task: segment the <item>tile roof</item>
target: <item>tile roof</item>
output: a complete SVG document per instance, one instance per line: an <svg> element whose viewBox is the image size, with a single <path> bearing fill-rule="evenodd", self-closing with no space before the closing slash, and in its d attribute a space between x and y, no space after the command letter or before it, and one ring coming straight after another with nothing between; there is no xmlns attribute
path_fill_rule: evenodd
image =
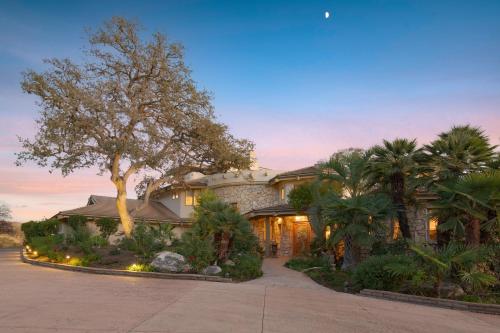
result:
<svg viewBox="0 0 500 333"><path fill-rule="evenodd" d="M299 169L286 172L279 174L270 180L271 183L280 181L280 180L293 178L302 177L311 177L315 176L319 174L319 168L315 165Z"/></svg>
<svg viewBox="0 0 500 333"><path fill-rule="evenodd" d="M114 197L91 195L88 202L87 206L59 212L56 216L61 217L76 215L84 215L82 216L97 218L101 217L120 218L116 206L116 202ZM150 200L147 206L138 211L134 211L144 201L136 199L127 199L127 207L136 220L143 220L147 222L170 222L175 223L181 220L177 215L161 203L154 200Z"/></svg>
<svg viewBox="0 0 500 333"><path fill-rule="evenodd" d="M289 205L287 204L281 204L283 205L279 205L261 208L252 210L244 214L246 217L250 218L262 216L275 216L292 215L296 215L301 213Z"/></svg>

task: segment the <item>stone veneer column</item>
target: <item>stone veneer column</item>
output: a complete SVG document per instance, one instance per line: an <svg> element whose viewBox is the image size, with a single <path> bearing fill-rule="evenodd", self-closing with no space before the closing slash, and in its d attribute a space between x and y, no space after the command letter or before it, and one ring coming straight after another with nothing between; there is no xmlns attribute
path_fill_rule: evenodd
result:
<svg viewBox="0 0 500 333"><path fill-rule="evenodd" d="M268 257L271 255L271 226L270 217L268 216L266 216L265 221L265 256Z"/></svg>

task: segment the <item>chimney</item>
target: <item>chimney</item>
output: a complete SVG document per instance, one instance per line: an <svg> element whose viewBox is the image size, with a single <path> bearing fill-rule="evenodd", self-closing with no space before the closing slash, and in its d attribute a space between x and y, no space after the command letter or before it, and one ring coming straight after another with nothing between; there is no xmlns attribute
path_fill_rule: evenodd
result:
<svg viewBox="0 0 500 333"><path fill-rule="evenodd" d="M259 165L257 160L255 151L253 149L250 153L250 157L252 161L250 165L249 169L253 171L259 170Z"/></svg>

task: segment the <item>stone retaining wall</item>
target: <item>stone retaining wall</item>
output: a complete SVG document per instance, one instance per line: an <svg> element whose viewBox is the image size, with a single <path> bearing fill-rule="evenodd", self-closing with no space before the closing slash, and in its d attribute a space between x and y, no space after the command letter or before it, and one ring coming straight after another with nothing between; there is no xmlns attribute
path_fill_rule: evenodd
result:
<svg viewBox="0 0 500 333"><path fill-rule="evenodd" d="M23 262L34 265L70 271L90 273L97 274L127 276L168 279L191 280L198 280L216 282L233 282L232 279L215 276L202 275L198 274L183 274L171 273L149 272L135 272L122 270L77 266L68 265L56 263L43 262L26 257L24 251L21 251L20 257Z"/></svg>
<svg viewBox="0 0 500 333"><path fill-rule="evenodd" d="M447 299L443 299L428 297L405 294L378 290L364 289L359 293L364 296L368 296L383 299L399 301L418 304L433 306L452 309L467 311L490 314L496 315L500 315L500 305L492 304L486 304L458 301Z"/></svg>

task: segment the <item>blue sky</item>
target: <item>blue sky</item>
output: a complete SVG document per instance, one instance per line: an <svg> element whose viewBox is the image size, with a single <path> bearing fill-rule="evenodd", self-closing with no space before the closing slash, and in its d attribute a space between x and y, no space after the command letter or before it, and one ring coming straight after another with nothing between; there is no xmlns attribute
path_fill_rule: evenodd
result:
<svg viewBox="0 0 500 333"><path fill-rule="evenodd" d="M44 69L41 59L51 57L79 58L85 42L84 27L94 27L115 14L139 20L146 29L144 36L154 31L165 32L172 40L184 43L187 62L200 86L212 91L217 114L237 136L250 138L257 143L257 153L262 165L279 169L292 169L311 164L339 149L353 146L367 147L385 138L416 137L421 144L455 124L470 123L483 128L496 145L500 141L500 1L321 1L0 1L0 116L5 127L0 136L0 166L3 175L0 181L0 200L15 202L26 200L29 187L13 183L11 179L27 177L39 178L47 172L30 166L20 169L13 168L13 153L19 149L14 135L33 135L32 121L37 111L32 98L21 93L18 83L25 68ZM84 201L94 185L106 193L113 193L108 181L96 178L88 187L69 189L76 200ZM90 176L84 172L74 177L88 180ZM324 11L332 12L329 19L324 18ZM50 202L60 205L60 197ZM37 199L30 194L29 203Z"/></svg>

